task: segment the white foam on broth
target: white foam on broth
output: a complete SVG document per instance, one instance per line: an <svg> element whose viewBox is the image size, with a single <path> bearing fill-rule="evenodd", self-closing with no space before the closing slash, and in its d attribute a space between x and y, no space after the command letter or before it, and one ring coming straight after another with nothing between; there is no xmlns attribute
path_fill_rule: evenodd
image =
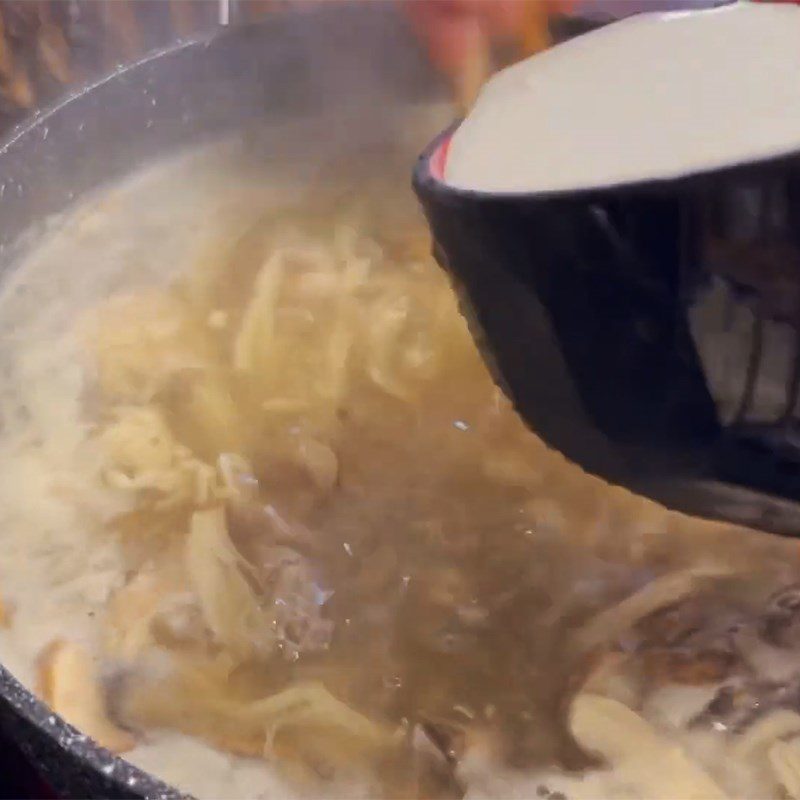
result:
<svg viewBox="0 0 800 800"><path fill-rule="evenodd" d="M80 410L84 385L85 351L74 332L76 319L106 295L170 281L245 210L296 197L297 187L274 174L267 183L237 163L234 144L208 148L150 168L48 222L45 238L5 280L0 301L0 461L5 465L0 475L0 583L4 600L12 604L13 625L0 631L0 660L26 687L37 686L36 665L44 644L61 639L97 648L98 620L111 592L124 583L124 563L116 542L98 535L107 519L124 509L96 484L97 454L86 446ZM197 796L237 797L288 796L289 789L261 763L231 757L194 740L169 733L155 733L126 755L128 760Z"/></svg>

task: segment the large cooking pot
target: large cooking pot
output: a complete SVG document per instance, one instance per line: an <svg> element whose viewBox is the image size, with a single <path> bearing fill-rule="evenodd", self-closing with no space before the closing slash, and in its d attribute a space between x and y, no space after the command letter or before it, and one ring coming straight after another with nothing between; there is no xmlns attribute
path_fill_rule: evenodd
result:
<svg viewBox="0 0 800 800"><path fill-rule="evenodd" d="M0 281L41 238L51 218L93 192L173 153L235 133L244 136L257 154L295 175L301 184L313 186L332 160L346 162L350 185L357 185L362 175L374 180L376 172L385 173L396 191L406 193L413 204L407 173L419 149L446 123L450 109L441 103L446 88L430 67L394 4L341 1L298 13L274 15L258 25L223 30L205 38L180 43L122 68L18 126L0 145ZM65 723L4 669L0 651L0 739L11 740L37 767L59 797L180 797L180 792L107 752ZM567 38L599 24L575 18L556 19L554 37ZM384 158L388 152L401 157L390 166Z"/></svg>
<svg viewBox="0 0 800 800"><path fill-rule="evenodd" d="M318 154L320 117L327 117L326 140L335 139L334 149L347 147L356 155L394 137L403 105L424 103L442 88L428 70L425 60L391 4L339 4L293 15L279 15L253 27L225 30L204 40L182 43L129 66L76 93L15 129L0 147L0 266L7 271L36 239L45 218L68 207L94 189L130 173L154 159L211 138L276 121L295 120L295 133L308 124L309 138L286 142L285 156L279 136L269 139L269 157L306 167ZM178 797L180 793L103 750L57 717L0 665L0 735L13 741L38 768L60 797ZM433 131L433 127L408 144L408 164Z"/></svg>

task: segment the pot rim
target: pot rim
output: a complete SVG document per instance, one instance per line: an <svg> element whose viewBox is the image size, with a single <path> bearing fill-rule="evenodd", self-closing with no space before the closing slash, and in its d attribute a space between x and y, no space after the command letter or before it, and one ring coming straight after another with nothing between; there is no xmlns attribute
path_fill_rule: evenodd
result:
<svg viewBox="0 0 800 800"><path fill-rule="evenodd" d="M114 792L115 796L158 798L162 800L175 800L192 797L124 759L124 755L117 755L102 747L87 735L64 720L31 690L24 686L0 661L0 699L10 707L17 716L31 725L74 759L86 765L101 777L106 789ZM63 110L105 85L137 71L156 61L194 47L203 47L233 31L229 28L180 39L167 46L154 49L135 61L120 65L111 71L74 89L44 108L35 111L15 125L0 141L0 157L4 156L21 140L36 135L48 121ZM25 752L26 743L15 738L12 731L10 737ZM270 19L256 25L268 27Z"/></svg>

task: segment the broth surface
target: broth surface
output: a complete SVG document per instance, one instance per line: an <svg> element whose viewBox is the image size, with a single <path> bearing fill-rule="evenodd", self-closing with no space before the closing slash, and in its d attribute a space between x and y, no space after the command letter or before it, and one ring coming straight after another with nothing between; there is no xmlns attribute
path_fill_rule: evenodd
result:
<svg viewBox="0 0 800 800"><path fill-rule="evenodd" d="M309 196L273 173L268 185L234 147L187 157L101 196L71 216L6 284L2 302L2 536L0 646L4 663L86 733L167 780L201 796L351 795L376 797L643 796L737 794L736 784L777 796L786 784L767 770L763 747L746 758L733 750L765 711L796 713L792 594L772 596L797 579L796 543L676 515L583 474L531 435L493 384L470 338L448 282L429 257L422 222L378 180ZM628 755L630 739L652 742L646 767ZM684 717L665 716L662 690ZM735 687L738 712L721 707ZM764 741L787 745L784 728ZM592 736L620 729L609 741Z"/></svg>

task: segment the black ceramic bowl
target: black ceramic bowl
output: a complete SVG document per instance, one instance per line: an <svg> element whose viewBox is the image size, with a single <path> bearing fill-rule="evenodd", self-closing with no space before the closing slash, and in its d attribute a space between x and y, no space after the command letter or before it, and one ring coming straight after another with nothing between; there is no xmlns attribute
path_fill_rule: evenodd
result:
<svg viewBox="0 0 800 800"><path fill-rule="evenodd" d="M800 433L797 404L800 362L800 152L677 178L581 190L504 195L455 189L442 180L451 130L431 143L417 163L413 183L433 233L435 258L454 278L468 319L495 376L532 428L549 444L587 470L682 510L786 533L800 533Z"/></svg>

